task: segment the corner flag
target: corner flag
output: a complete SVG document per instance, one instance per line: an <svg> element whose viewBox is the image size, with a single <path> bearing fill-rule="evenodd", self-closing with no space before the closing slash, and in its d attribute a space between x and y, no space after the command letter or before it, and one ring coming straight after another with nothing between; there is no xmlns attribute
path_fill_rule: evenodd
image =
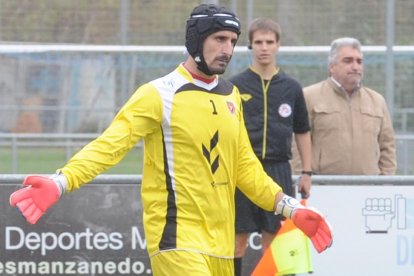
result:
<svg viewBox="0 0 414 276"><path fill-rule="evenodd" d="M309 239L301 230L296 227L291 219L286 219L270 245L268 249L267 249L252 273L251 276L276 276L290 274L307 273L311 273L313 270L310 250ZM304 205L306 205L306 201L304 199L300 202Z"/></svg>

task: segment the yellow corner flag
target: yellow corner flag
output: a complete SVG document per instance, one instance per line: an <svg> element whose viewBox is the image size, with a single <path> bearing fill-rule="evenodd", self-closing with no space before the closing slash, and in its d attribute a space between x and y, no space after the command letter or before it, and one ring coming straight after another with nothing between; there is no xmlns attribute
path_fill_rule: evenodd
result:
<svg viewBox="0 0 414 276"><path fill-rule="evenodd" d="M288 274L309 273L313 271L310 249L310 245L308 237L299 229L294 224L292 220L286 219L270 245L268 249L267 249L252 273L251 276L279 276ZM302 199L301 203L306 206L306 200Z"/></svg>

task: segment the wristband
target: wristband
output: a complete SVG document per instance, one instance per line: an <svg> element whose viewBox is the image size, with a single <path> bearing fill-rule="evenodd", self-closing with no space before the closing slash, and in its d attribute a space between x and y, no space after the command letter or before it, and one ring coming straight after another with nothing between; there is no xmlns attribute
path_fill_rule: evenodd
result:
<svg viewBox="0 0 414 276"><path fill-rule="evenodd" d="M60 172L58 172L48 178L51 178L56 183L59 189L59 196L60 196L65 192L68 185L67 180L64 174Z"/></svg>
<svg viewBox="0 0 414 276"><path fill-rule="evenodd" d="M305 174L309 176L312 176L313 174L313 172L311 171L301 171L301 174Z"/></svg>
<svg viewBox="0 0 414 276"><path fill-rule="evenodd" d="M292 218L294 211L299 208L303 208L304 206L300 204L300 202L294 198L286 195L284 195L282 199L277 203L276 208L275 214L280 214L287 218Z"/></svg>

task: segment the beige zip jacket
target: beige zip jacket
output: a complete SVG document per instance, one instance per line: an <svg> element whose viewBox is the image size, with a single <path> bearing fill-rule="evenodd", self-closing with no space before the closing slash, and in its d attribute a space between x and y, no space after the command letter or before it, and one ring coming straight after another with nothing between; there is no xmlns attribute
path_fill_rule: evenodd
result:
<svg viewBox="0 0 414 276"><path fill-rule="evenodd" d="M312 149L312 169L316 174L357 175L390 175L395 174L396 166L395 134L384 97L373 90L363 86L350 96L329 78L321 82L304 88L304 93L308 110L311 129Z"/></svg>

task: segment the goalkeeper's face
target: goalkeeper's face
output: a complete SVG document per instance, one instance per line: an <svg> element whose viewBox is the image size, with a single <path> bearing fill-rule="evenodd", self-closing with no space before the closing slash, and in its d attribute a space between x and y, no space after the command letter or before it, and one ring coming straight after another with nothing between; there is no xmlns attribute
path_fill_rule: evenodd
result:
<svg viewBox="0 0 414 276"><path fill-rule="evenodd" d="M230 62L238 37L237 33L232 31L224 30L213 33L206 38L203 45L203 53L204 59L211 73L216 74L223 74L225 71L229 62Z"/></svg>

